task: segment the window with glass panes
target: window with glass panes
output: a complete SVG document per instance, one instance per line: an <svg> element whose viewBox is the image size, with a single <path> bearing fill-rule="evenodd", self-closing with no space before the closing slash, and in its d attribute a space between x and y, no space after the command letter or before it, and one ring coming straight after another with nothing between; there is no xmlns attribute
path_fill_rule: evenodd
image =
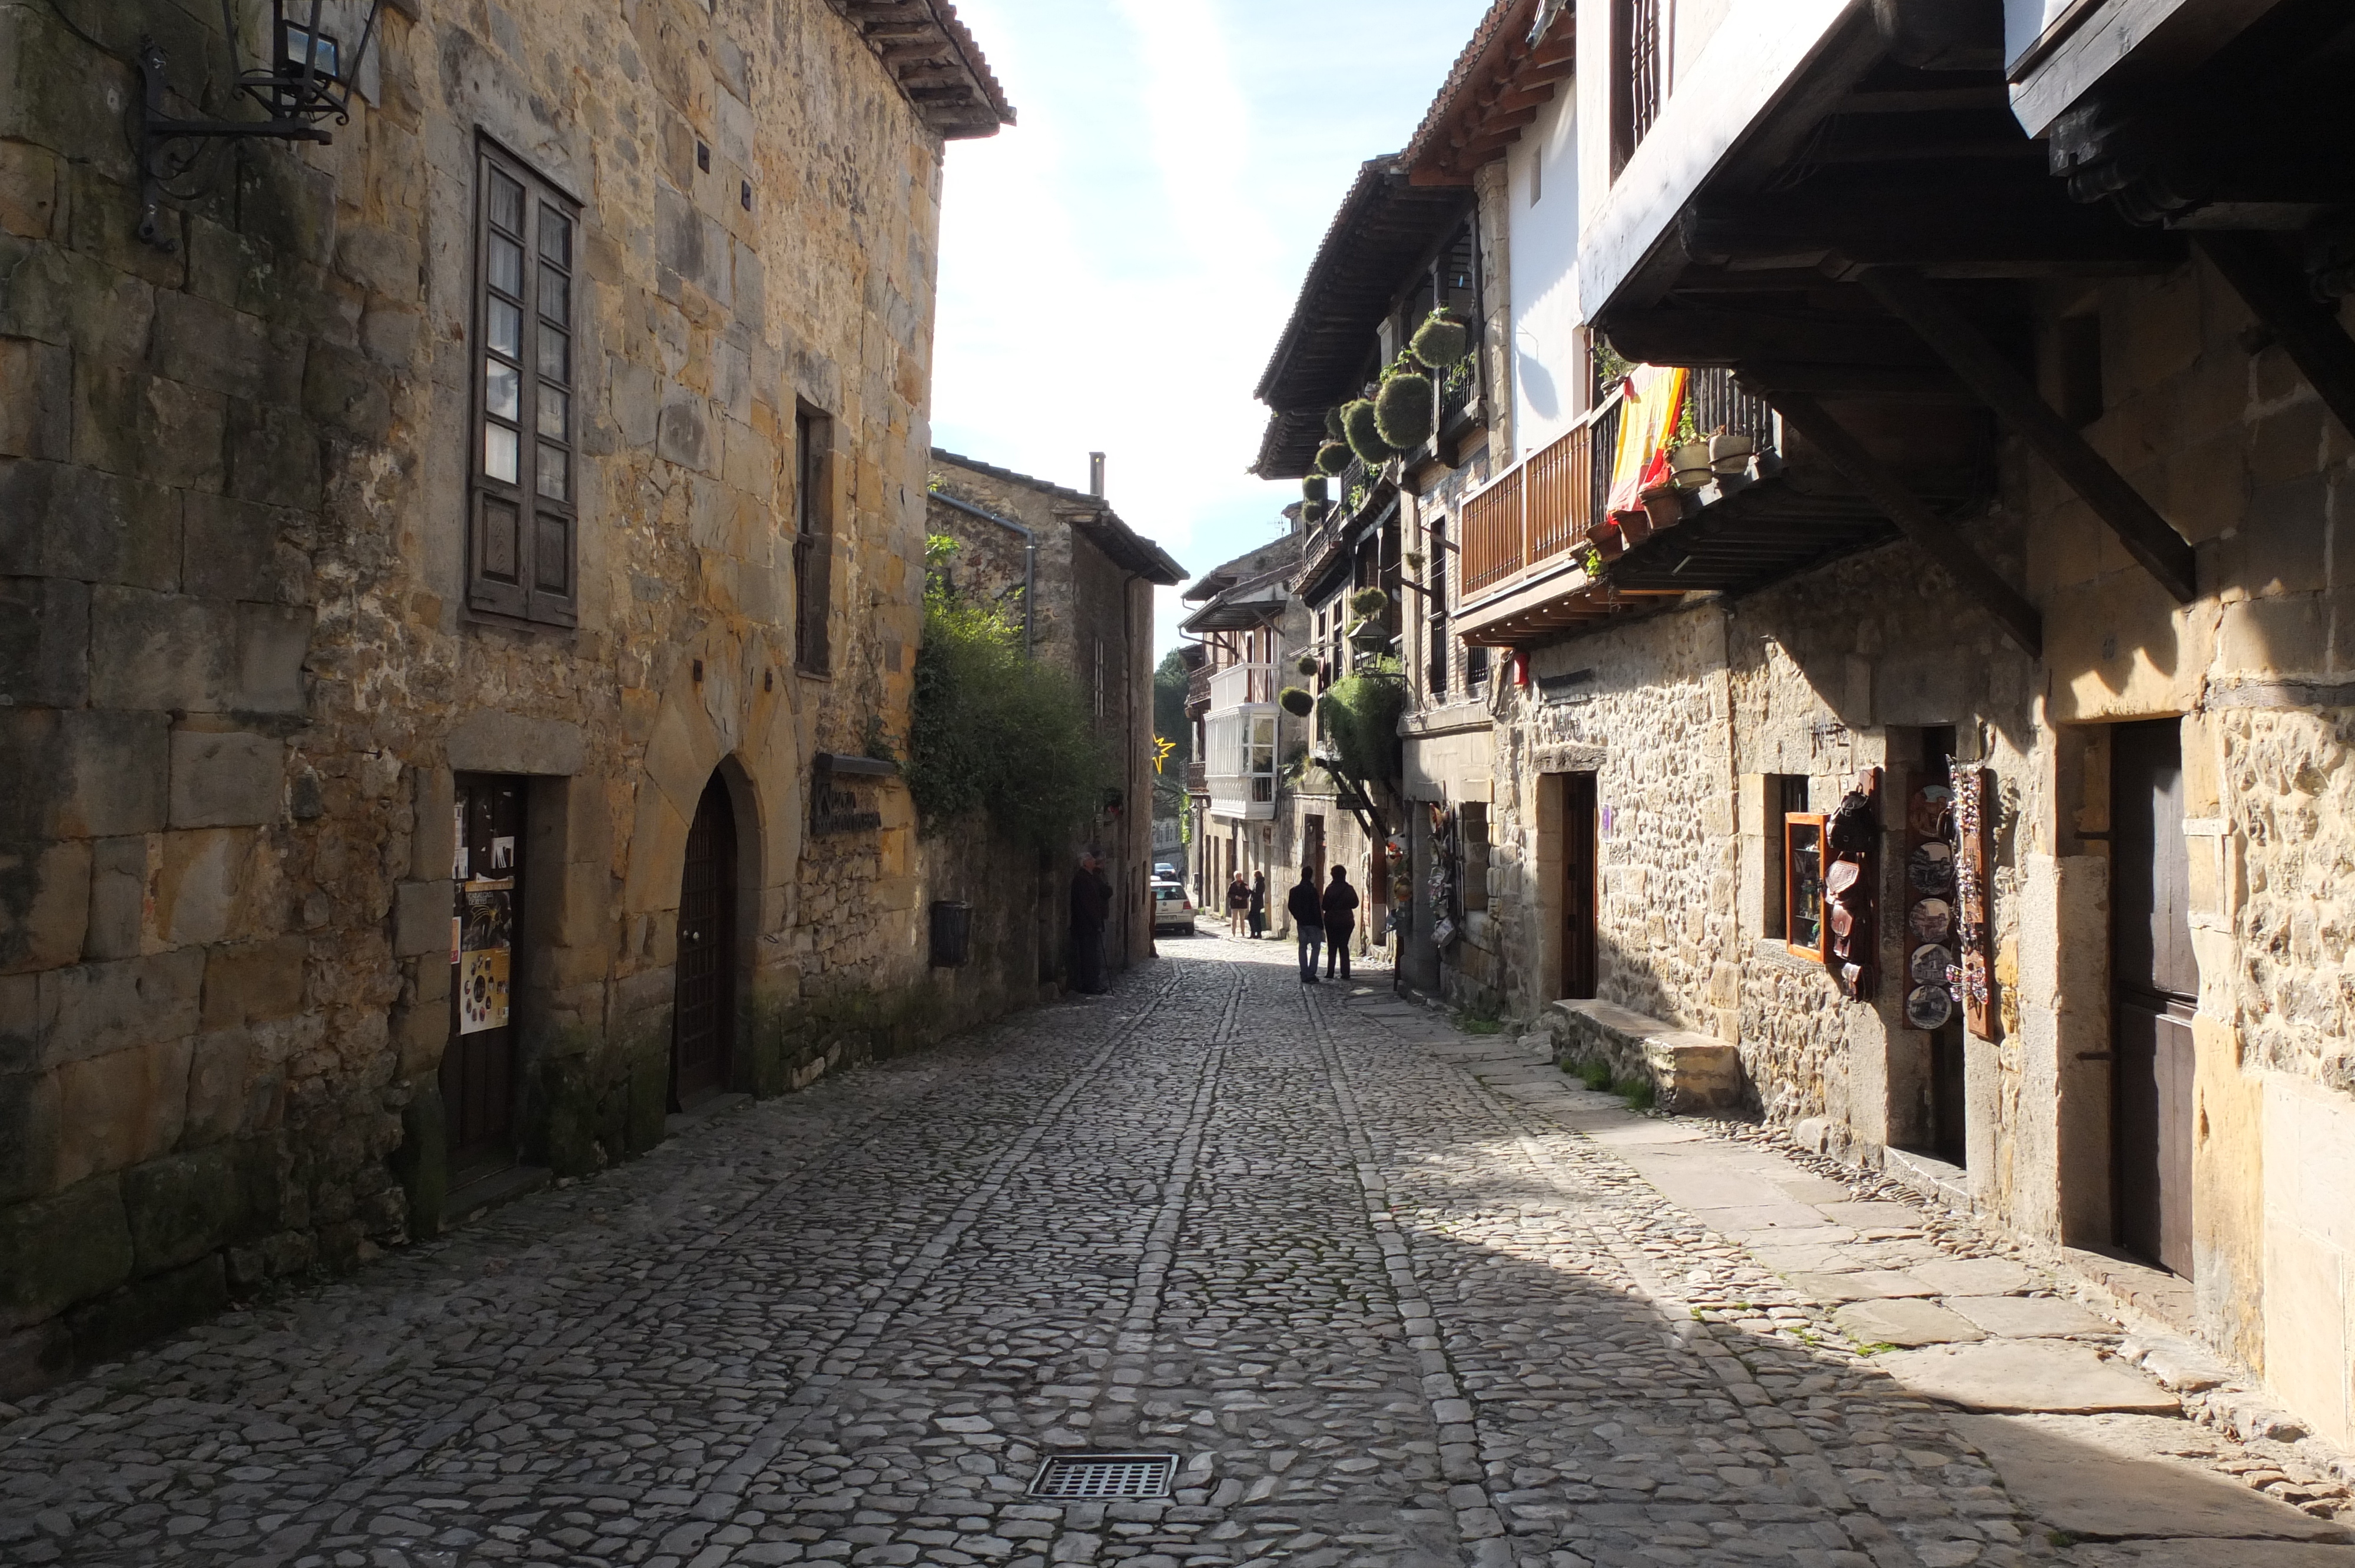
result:
<svg viewBox="0 0 2355 1568"><path fill-rule="evenodd" d="M572 334L579 209L509 158L485 149L480 164L480 219L477 236L476 408L469 597L473 608L563 625L575 622L577 408Z"/></svg>

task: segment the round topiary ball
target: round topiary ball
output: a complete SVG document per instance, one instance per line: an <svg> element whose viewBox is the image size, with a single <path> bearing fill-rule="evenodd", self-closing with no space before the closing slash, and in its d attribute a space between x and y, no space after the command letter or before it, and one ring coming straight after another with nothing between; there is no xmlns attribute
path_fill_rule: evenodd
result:
<svg viewBox="0 0 2355 1568"><path fill-rule="evenodd" d="M1315 677L1320 667L1317 658L1311 654L1303 654L1295 662L1295 667L1297 673L1304 677Z"/></svg>
<svg viewBox="0 0 2355 1568"><path fill-rule="evenodd" d="M1378 468L1394 454L1394 450L1384 439L1378 426L1375 402L1368 399L1359 399L1343 406L1342 416L1348 447L1368 469Z"/></svg>
<svg viewBox="0 0 2355 1568"><path fill-rule="evenodd" d="M1351 597L1350 605L1354 613L1361 618L1371 617L1380 613L1388 607L1390 599L1386 591L1380 587L1369 586L1357 590Z"/></svg>
<svg viewBox="0 0 2355 1568"><path fill-rule="evenodd" d="M1329 513L1331 503L1322 501L1304 501L1301 504L1301 518L1305 524L1312 526L1321 522Z"/></svg>
<svg viewBox="0 0 2355 1568"><path fill-rule="evenodd" d="M1316 459L1316 466L1327 475L1337 476L1345 471L1352 460L1352 450L1345 440L1336 440L1323 443L1318 449Z"/></svg>
<svg viewBox="0 0 2355 1568"><path fill-rule="evenodd" d="M1304 500L1320 502L1329 499L1329 488L1327 477L1322 473L1313 473L1305 477L1302 482Z"/></svg>
<svg viewBox="0 0 2355 1568"><path fill-rule="evenodd" d="M1427 376L1402 373L1392 375L1384 381L1374 401L1377 432L1386 444L1401 451L1412 450L1431 439L1436 402L1433 382Z"/></svg>
<svg viewBox="0 0 2355 1568"><path fill-rule="evenodd" d="M1307 717L1314 712L1315 699L1309 692L1297 686L1286 686L1278 693L1278 702L1284 711L1297 717Z"/></svg>
<svg viewBox="0 0 2355 1568"><path fill-rule="evenodd" d="M1472 349L1469 327L1448 312L1434 312L1414 334L1410 345L1415 356L1424 365L1435 370L1454 365L1467 357Z"/></svg>
<svg viewBox="0 0 2355 1568"><path fill-rule="evenodd" d="M1325 432L1329 441L1338 442L1346 440L1342 418L1342 409L1338 405L1327 410L1324 422Z"/></svg>

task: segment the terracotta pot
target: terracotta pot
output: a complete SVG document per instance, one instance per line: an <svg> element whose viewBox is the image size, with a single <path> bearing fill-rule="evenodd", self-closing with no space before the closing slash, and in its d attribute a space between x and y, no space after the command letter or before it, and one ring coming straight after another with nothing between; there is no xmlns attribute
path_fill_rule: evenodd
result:
<svg viewBox="0 0 2355 1568"><path fill-rule="evenodd" d="M1744 472L1756 450L1753 438L1745 434L1721 432L1710 438L1708 443L1710 467L1718 476L1730 476Z"/></svg>
<svg viewBox="0 0 2355 1568"><path fill-rule="evenodd" d="M1683 518L1683 493L1673 487L1644 493L1642 500L1651 529L1655 531L1676 526Z"/></svg>
<svg viewBox="0 0 2355 1568"><path fill-rule="evenodd" d="M1696 490L1709 483L1714 476L1710 442L1704 439L1678 444L1671 449L1668 461L1673 482L1678 489Z"/></svg>

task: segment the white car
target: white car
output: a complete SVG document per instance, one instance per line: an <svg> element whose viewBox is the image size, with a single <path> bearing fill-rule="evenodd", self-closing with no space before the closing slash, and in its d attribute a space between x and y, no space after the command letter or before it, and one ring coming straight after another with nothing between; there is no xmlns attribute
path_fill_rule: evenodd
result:
<svg viewBox="0 0 2355 1568"><path fill-rule="evenodd" d="M1196 911L1180 882L1156 880L1151 885L1154 906L1154 931L1157 935L1166 930L1179 930L1192 935L1196 929Z"/></svg>

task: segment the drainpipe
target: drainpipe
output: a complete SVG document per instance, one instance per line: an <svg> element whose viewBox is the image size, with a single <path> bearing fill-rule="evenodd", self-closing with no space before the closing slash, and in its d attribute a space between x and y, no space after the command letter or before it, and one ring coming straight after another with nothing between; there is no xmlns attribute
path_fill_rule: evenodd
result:
<svg viewBox="0 0 2355 1568"><path fill-rule="evenodd" d="M940 492L933 492L930 497L964 514L996 524L1020 535L1025 542L1024 630L1023 645L1026 658L1031 657L1034 644L1034 607L1038 545L1035 534L1031 529Z"/></svg>

